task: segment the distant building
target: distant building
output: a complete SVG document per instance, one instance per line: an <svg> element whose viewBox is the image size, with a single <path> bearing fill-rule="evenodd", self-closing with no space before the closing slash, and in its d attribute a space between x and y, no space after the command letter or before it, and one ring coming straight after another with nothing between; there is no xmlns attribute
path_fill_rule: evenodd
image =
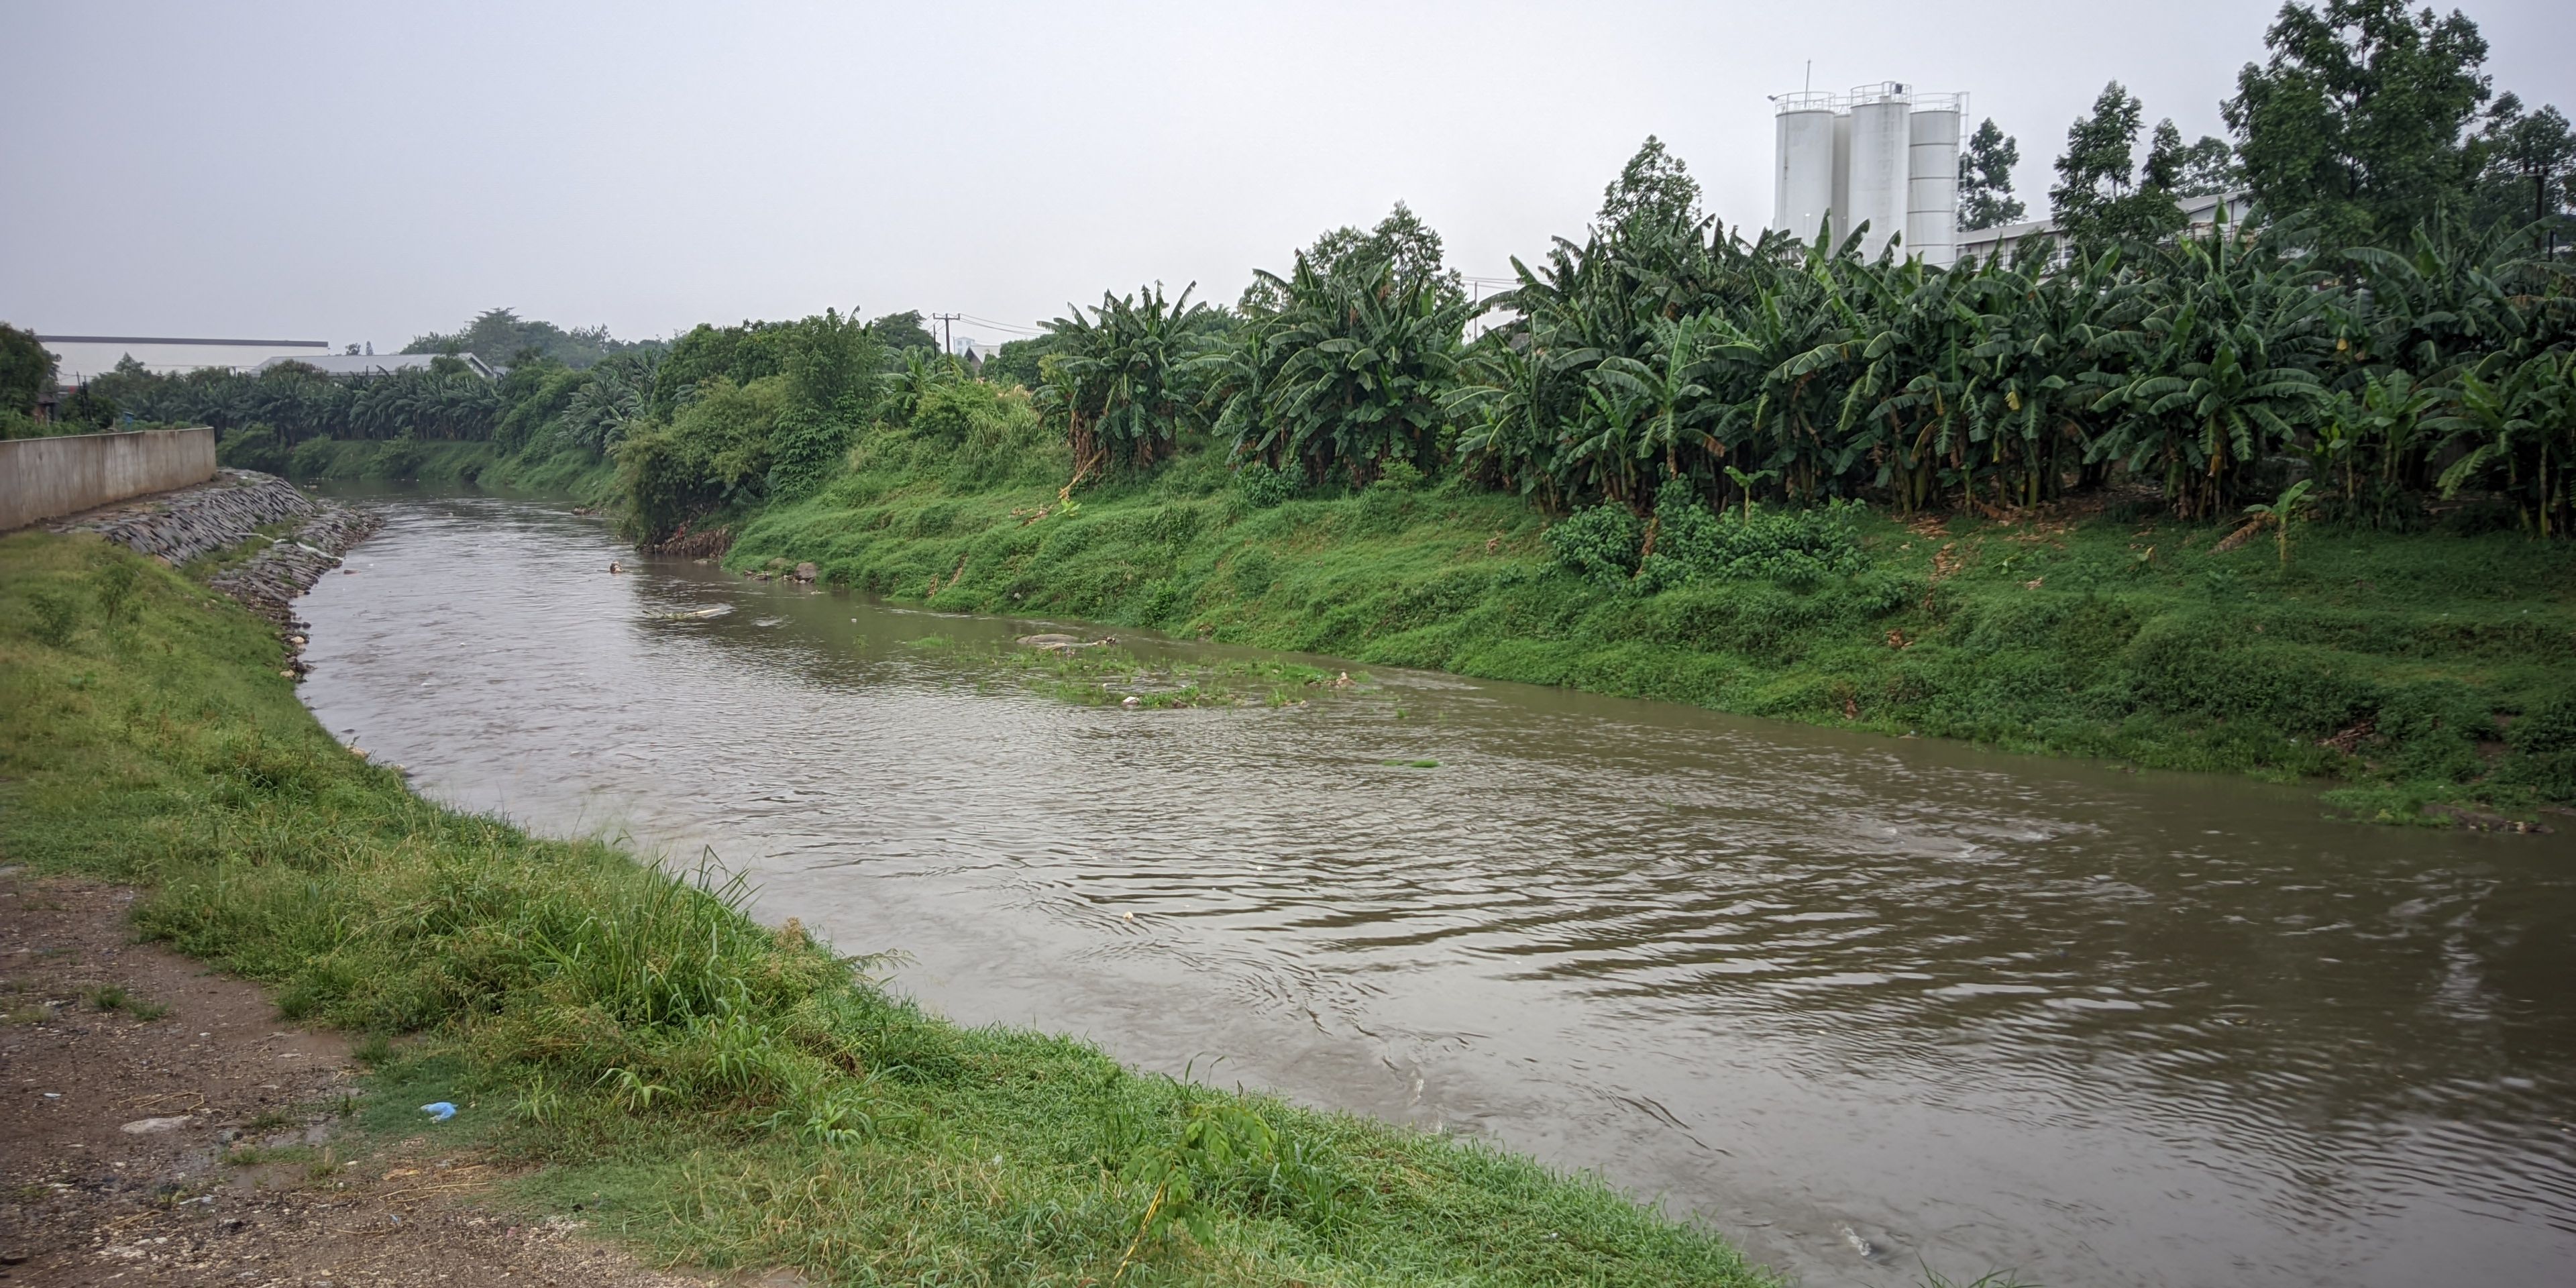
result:
<svg viewBox="0 0 2576 1288"><path fill-rule="evenodd" d="M1999 255L2009 264L2017 247L2030 238L2043 238L2053 263L2063 263L2066 250L2057 220L2050 218L1956 232L1954 244L1959 261L1984 260ZM2235 190L2230 192L2176 198L2186 220L2186 231L2203 235L2218 222L2223 208L2227 223L2240 225L2252 210L2250 190Z"/></svg>
<svg viewBox="0 0 2576 1288"><path fill-rule="evenodd" d="M453 355L419 354L378 355L370 354L348 354L274 357L261 362L253 371L262 372L283 363L295 363L315 368L327 374L369 376L384 375L403 370L426 370L438 356L454 356L474 372L486 379L496 379L496 370L470 352Z"/></svg>

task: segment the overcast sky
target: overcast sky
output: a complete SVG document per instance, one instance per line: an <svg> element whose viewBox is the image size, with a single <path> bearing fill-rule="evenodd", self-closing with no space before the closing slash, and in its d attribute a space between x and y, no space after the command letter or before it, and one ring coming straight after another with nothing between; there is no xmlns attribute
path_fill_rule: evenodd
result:
<svg viewBox="0 0 2576 1288"><path fill-rule="evenodd" d="M823 309L955 311L1027 328L1077 302L1158 280L1223 302L1327 226L1372 222L1401 198L1446 236L1453 266L1491 277L1586 224L1604 185L1648 133L1683 156L1721 217L1755 228L1769 216L1773 134L1766 94L1801 87L1893 80L1966 93L2023 144L2020 186L2038 207L2068 124L2115 77L2190 136L2223 131L2217 108L2278 6L2265 0L1953 0L1949 3L1226 4L166 5L0 0L12 124L0 134L0 319L49 333L263 336L399 345L491 306L629 337L670 334L697 322L798 316ZM2576 107L2576 2L2474 0L2498 88ZM965 322L958 333L1008 339L1001 327Z"/></svg>

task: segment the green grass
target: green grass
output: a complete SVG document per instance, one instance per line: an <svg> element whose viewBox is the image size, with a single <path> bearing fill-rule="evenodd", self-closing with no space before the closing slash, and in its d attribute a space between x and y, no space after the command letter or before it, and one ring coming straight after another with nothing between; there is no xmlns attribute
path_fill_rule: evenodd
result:
<svg viewBox="0 0 2576 1288"><path fill-rule="evenodd" d="M167 1005L136 997L121 985L109 984L86 990L82 996L96 1010L103 1012L122 1011L143 1022L152 1022L168 1016L171 1008Z"/></svg>
<svg viewBox="0 0 2576 1288"><path fill-rule="evenodd" d="M1549 520L1521 499L1460 487L1347 491L1258 508L1230 490L1211 452L1182 456L1153 477L1088 487L1070 512L1037 483L974 486L925 469L864 471L872 450L860 449L862 469L807 500L749 516L727 563L812 559L828 582L950 610L1081 619L1222 641L1646 698L1808 723L1969 740L2011 750L2342 784L2331 802L2380 821L2444 820L2433 807L2472 806L2524 817L2576 790L2576 548L2508 533L2404 535L2299 527L2285 568L2268 536L2219 553L2230 527L2183 524L2146 505L2053 521L1862 517L1863 571L1804 583L1709 579L1646 595L1558 568L1541 536ZM2518 735L2509 726L2536 712L2551 733Z"/></svg>
<svg viewBox="0 0 2576 1288"><path fill-rule="evenodd" d="M371 1131L439 1132L539 1166L518 1189L528 1205L584 1214L661 1258L720 1267L786 1264L821 1282L859 1284L1744 1284L1764 1282L1724 1240L1598 1184L1475 1144L1128 1071L1080 1041L938 1020L868 982L865 962L742 916L738 888L708 870L672 875L602 842L550 840L430 804L329 737L278 674L275 632L186 577L90 539L26 532L0 539L0 860L148 886L134 916L144 934L270 987L282 1013L409 1040L366 1047L375 1069L357 1115ZM68 605L62 631L38 638L32 598ZM414 1107L438 1099L462 1106L456 1121L431 1128ZM111 582L125 611L110 630L97 604Z"/></svg>

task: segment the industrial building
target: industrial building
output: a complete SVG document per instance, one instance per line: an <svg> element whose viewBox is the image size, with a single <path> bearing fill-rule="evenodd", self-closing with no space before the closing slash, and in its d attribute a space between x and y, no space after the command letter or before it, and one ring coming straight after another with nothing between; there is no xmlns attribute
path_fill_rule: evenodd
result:
<svg viewBox="0 0 2576 1288"><path fill-rule="evenodd" d="M507 369L497 368L470 352L451 355L427 354L405 354L377 355L369 353L307 356L286 356L269 358L253 368L254 372L263 372L282 363L292 363L310 367L331 375L379 376L410 369L429 369L437 357L452 356L460 360L469 371L486 379L495 379Z"/></svg>
<svg viewBox="0 0 2576 1288"><path fill-rule="evenodd" d="M2019 249L2029 244L2047 255L2052 266L2063 265L2068 252L2058 221L2053 217L1958 232L1953 250L1957 260L1984 260L2001 257L2009 261ZM2175 199L2182 216L2184 235L2202 238L2220 223L2240 227L2251 217L2252 201L2250 190L2239 189L2226 192L2180 196Z"/></svg>
<svg viewBox="0 0 2576 1288"><path fill-rule="evenodd" d="M1900 253L1939 267L1951 264L1955 251L1959 159L1966 94L1917 92L1904 83L1884 82L1839 93L1808 91L1778 95L1775 205L1771 226L1809 241L1827 224L1836 244L1867 225L1861 253L1874 259L1901 233Z"/></svg>

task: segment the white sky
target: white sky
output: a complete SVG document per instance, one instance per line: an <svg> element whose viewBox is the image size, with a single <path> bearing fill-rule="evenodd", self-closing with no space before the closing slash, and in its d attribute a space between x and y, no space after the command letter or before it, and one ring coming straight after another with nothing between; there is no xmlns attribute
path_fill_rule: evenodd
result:
<svg viewBox="0 0 2576 1288"><path fill-rule="evenodd" d="M1890 79L1961 91L2023 143L2022 193L2038 207L2068 123L2115 77L2190 136L2223 132L2217 109L2278 6L2262 0L1498 4L459 5L0 3L12 125L0 134L0 319L49 333L263 336L399 345L497 304L567 325L605 323L621 338L669 334L698 322L799 316L825 307L964 312L1023 326L1152 280L1223 302L1329 225L1372 222L1403 198L1445 236L1454 266L1491 277L1584 225L1618 166L1652 132L1682 155L1724 218L1755 227L1770 213L1771 92L1799 87L1809 58L1819 89ZM2498 88L2576 108L2576 2L2471 0ZM67 367L94 371L116 355L66 350ZM1007 339L1001 329L962 322L958 334Z"/></svg>

